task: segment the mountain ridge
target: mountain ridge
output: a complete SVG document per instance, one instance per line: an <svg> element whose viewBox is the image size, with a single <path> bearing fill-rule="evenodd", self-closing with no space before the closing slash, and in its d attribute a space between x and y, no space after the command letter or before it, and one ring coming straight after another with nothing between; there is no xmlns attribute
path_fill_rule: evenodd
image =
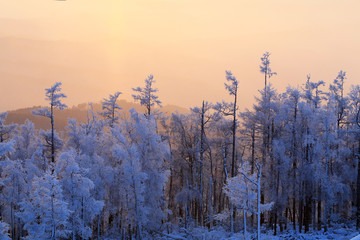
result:
<svg viewBox="0 0 360 240"><path fill-rule="evenodd" d="M93 103L88 103L82 103L65 109L61 111L55 109L55 126L58 131L63 131L68 124L68 119L75 119L79 122L83 123L87 121L87 114L91 104L95 113L101 111L101 102ZM31 112L33 110L44 106L34 106L32 107L28 107L12 110L7 111L8 115L6 120L6 124L23 124L25 121L27 119L34 123L36 129L50 129L50 122L47 118L40 116L33 115ZM140 112L145 112L145 109L137 103L129 102L123 99L116 101L122 109L120 111L121 114L126 114L129 110L133 108ZM181 113L186 113L190 111L185 108L174 105L166 105L159 109L167 115L171 115L171 114L176 112Z"/></svg>

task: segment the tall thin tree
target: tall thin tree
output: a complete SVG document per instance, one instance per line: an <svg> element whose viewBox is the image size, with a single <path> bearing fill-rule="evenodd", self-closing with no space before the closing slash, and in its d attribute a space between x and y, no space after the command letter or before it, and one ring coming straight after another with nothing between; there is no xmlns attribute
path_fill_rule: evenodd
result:
<svg viewBox="0 0 360 240"><path fill-rule="evenodd" d="M122 92L115 92L114 95L110 94L108 99L106 98L103 99L102 106L102 110L101 115L107 119L111 128L113 127L115 123L117 123L119 119L119 115L118 111L122 109L118 104L117 101L118 98L121 93Z"/></svg>
<svg viewBox="0 0 360 240"><path fill-rule="evenodd" d="M271 78L273 75L277 75L277 73L272 71L270 67L270 55L272 55L268 52L266 52L262 55L264 56L261 58L260 72L263 73L264 73L265 81L265 90L266 92L267 84L267 80Z"/></svg>
<svg viewBox="0 0 360 240"><path fill-rule="evenodd" d="M153 75L149 75L147 79L145 79L145 84L147 85L143 88L140 87L134 88L132 90L139 93L140 94L133 94L132 97L133 97L135 101L139 101L141 106L145 106L146 110L145 116L148 117L150 116L152 111L152 107L155 105L161 107L161 101L157 98L159 97L153 93L159 92L158 91L158 89L153 87L153 85L156 81L154 79Z"/></svg>
<svg viewBox="0 0 360 240"><path fill-rule="evenodd" d="M42 108L38 109L32 111L32 114L49 118L51 123L51 137L50 141L51 155L51 160L54 164L55 160L55 131L54 114L54 110L57 109L62 110L64 109L68 106L64 104L61 102L62 98L66 98L66 95L61 92L61 87L62 83L57 81L54 85L49 88L45 89L46 93L46 100L49 101L50 105L50 109L47 107Z"/></svg>

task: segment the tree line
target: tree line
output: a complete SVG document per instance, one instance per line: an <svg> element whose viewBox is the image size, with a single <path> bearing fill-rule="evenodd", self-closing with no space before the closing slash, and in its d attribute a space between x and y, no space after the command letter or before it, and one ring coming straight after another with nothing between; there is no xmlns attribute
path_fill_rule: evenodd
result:
<svg viewBox="0 0 360 240"><path fill-rule="evenodd" d="M153 75L146 77L144 87L133 88L133 98L145 108L144 114L131 109L127 114L120 114L121 107L117 101L122 92L115 92L102 100L102 111L96 112L89 106L87 121L79 123L76 119L69 119L65 132L57 133L55 110L66 109L60 81L44 91L49 106L35 110L34 114L48 119L50 128L46 130L36 130L33 123L27 120L24 124L6 124L6 113L0 114L0 239L197 239L194 229L216 229L221 228L230 233L243 232L245 240L253 232L259 240L262 230L272 230L274 236L284 231L307 232L311 229L325 232L335 224L355 225L360 228L360 123L359 119L360 97L360 86L356 85L346 94L344 88L347 72L340 71L326 90L325 81L312 81L311 76L307 76L302 87L289 87L281 94L269 82L277 74L270 68L270 53L265 53L261 59L260 71L264 76L264 88L260 90L253 107L242 112L238 108L238 89L242 85L230 71L226 71L225 89L234 100L227 102L210 103L205 100L187 114L172 113L171 117L161 112L161 102L158 97Z"/></svg>

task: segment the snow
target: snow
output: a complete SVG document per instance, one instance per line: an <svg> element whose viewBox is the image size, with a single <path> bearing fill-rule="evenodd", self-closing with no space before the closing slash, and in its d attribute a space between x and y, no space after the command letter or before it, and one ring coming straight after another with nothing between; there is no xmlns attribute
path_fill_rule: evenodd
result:
<svg viewBox="0 0 360 240"><path fill-rule="evenodd" d="M61 93L60 82L45 91L51 107L39 109L34 113L50 119L51 130L36 130L30 121L18 126L5 124L6 113L0 114L0 239L54 239L58 238L87 239L160 239L215 240L219 239L310 240L334 239L339 240L360 239L355 227L356 211L356 188L360 132L355 120L360 102L360 87L353 89L348 97L343 97L345 73L341 71L328 92L320 92L321 82L311 84L309 76L306 89L288 87L285 93L279 94L268 84L257 99L253 110L238 115L236 102L238 82L231 72L227 70L225 87L234 98L233 103L204 104L202 108L195 108L187 115L173 114L169 121L152 109L154 105L160 106L152 74L146 81L146 87L133 89L137 94L133 98L146 108L145 114L132 110L123 116L117 111L122 108L117 104L118 92L103 101L102 112L96 113L90 110L85 124L70 119L65 133L57 133L53 108L61 110L67 106L60 101L65 95ZM270 78L271 72L268 59L264 59L264 74ZM260 225L260 213L264 213L264 224ZM233 172L238 166L240 170L237 175ZM231 166L227 165L231 155ZM227 175L231 168L231 177Z"/></svg>
<svg viewBox="0 0 360 240"><path fill-rule="evenodd" d="M358 235L354 237L349 240L360 240L360 235Z"/></svg>
<svg viewBox="0 0 360 240"><path fill-rule="evenodd" d="M360 235L356 235L359 233L353 233L356 231L353 229L330 229L328 233L319 232L303 233L299 234L292 231L278 235L279 236L274 236L272 232L267 232L262 234L260 239L263 240L331 240L360 240ZM185 234L174 234L167 236L167 233L162 235L169 238L160 238L163 239L172 239L176 238L181 239L193 239L200 240L204 239L209 240L245 240L242 232L232 234L222 228L216 227L212 230L207 229L198 227L200 228L195 228ZM247 240L256 239L256 232L252 233L247 233Z"/></svg>

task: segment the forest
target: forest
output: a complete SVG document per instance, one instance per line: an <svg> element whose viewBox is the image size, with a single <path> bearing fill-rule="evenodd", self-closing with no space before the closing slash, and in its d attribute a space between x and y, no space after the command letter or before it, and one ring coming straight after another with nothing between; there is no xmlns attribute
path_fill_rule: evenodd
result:
<svg viewBox="0 0 360 240"><path fill-rule="evenodd" d="M56 112L66 108L65 97L59 81L44 90L48 106L34 110L33 114L48 121L48 129L37 130L29 119L22 124L7 123L7 112L0 113L0 240L94 239L99 240L124 239L340 239L332 236L350 235L360 229L360 85L352 86L350 90L343 89L347 78L345 71L339 71L328 85L323 81L313 81L309 74L301 87L289 87L281 94L272 86L271 80L277 76L270 66L270 53L265 52L260 60L259 76L264 80L264 87L254 99L253 108L239 112L238 90L245 79L239 79L229 71L225 72L224 87L233 100L229 102L210 103L205 100L185 113L164 114L161 110L162 103L159 98L154 76L150 75L145 79L144 86L131 89L134 101L143 106L143 112L133 109L124 114L119 103L120 91L103 98L101 111L95 111L89 104L86 122L80 122L75 119L69 119L64 131L56 131ZM310 238L315 234L322 237Z"/></svg>

